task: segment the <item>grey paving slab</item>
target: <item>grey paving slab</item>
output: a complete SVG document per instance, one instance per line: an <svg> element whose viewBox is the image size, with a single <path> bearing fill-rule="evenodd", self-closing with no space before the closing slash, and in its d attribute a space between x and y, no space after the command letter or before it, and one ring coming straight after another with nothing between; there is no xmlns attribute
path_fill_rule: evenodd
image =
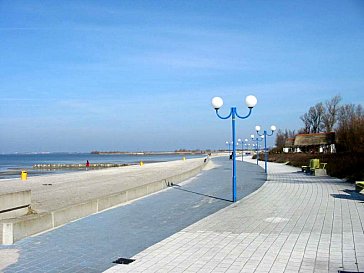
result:
<svg viewBox="0 0 364 273"><path fill-rule="evenodd" d="M248 272L335 272L341 270L356 272L362 271L364 267L364 231L363 227L364 215L364 196L355 193L353 185L342 180L329 177L321 177L309 176L292 167L281 164L268 163L269 174L267 181L260 189L248 197L221 210L180 231L166 240L156 244L132 257L137 260L130 265L118 265L105 272L132 272L143 266L143 272L152 272L156 269L163 271L166 267L164 261L168 261L167 265L174 265L174 272L186 272L198 265L199 271L226 272ZM179 257L171 259L173 253L170 249L180 249ZM199 254L196 259L190 259L197 250ZM205 264L198 263L205 260ZM190 263L185 263L186 258Z"/></svg>
<svg viewBox="0 0 364 273"><path fill-rule="evenodd" d="M134 272L166 270L173 272L180 265L176 262L188 264L193 270L206 265L199 263L199 258L204 257L209 250L200 245L206 241L216 242L217 232L209 232L181 234L177 232L231 204L231 161L225 158L215 158L209 166L196 177L184 183L179 187L172 187L166 190L138 200L123 206L90 216L46 233L34 237L30 237L20 241L11 246L0 246L0 258L5 250L13 259L3 271L8 272L27 272L39 270L44 270L48 272L101 272L113 266L112 262L120 257L132 257L138 253L142 256L153 257L161 262L163 269L153 268L153 264L147 258ZM266 180L266 176L258 166L246 163L238 165L238 195L239 199L258 189ZM223 244L226 248L226 253L232 250L227 249L232 240L231 232L222 233ZM159 242L161 243L152 252L148 252L148 247L152 246ZM165 248L173 256L167 257L164 252ZM243 177L244 172L249 172L248 176Z"/></svg>

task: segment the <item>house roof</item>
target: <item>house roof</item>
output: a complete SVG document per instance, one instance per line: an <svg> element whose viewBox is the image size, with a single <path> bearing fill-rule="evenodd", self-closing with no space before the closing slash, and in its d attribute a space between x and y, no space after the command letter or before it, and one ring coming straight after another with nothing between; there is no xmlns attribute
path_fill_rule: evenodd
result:
<svg viewBox="0 0 364 273"><path fill-rule="evenodd" d="M334 144L335 142L335 132L331 132L329 133L324 133L304 134L299 134L295 136L294 145L295 146L308 146L323 145L327 145Z"/></svg>
<svg viewBox="0 0 364 273"><path fill-rule="evenodd" d="M294 140L296 139L292 138L287 138L285 142L285 147L293 147L294 145Z"/></svg>

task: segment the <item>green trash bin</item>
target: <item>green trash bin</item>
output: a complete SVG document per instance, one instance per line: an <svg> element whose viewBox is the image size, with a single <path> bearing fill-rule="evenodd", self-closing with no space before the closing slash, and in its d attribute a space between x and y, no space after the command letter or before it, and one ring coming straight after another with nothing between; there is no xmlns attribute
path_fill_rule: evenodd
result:
<svg viewBox="0 0 364 273"><path fill-rule="evenodd" d="M320 163L319 159L311 159L310 162L310 169L318 169L320 167Z"/></svg>

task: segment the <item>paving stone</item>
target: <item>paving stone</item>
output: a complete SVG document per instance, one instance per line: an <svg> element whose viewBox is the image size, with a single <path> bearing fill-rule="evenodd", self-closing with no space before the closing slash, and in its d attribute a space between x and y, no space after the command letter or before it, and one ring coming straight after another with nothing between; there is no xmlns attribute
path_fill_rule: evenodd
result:
<svg viewBox="0 0 364 273"><path fill-rule="evenodd" d="M167 238L166 242L154 254L154 247L150 253L154 259L164 259L165 246L169 249L168 253L174 254L178 249L181 256L190 249L195 248L185 258L203 257L204 253L198 250L208 250L203 245L207 239L217 245L214 239L218 234L214 232L181 233L178 232L199 220L231 204L228 200L231 196L231 162L223 157L211 160L217 165L211 169L201 172L199 176L181 184L180 188L188 191L177 190L177 186L123 206L81 219L46 233L19 241L14 246L0 246L0 266L4 262L1 258L1 251L14 248L19 249L19 257L16 263L6 267L5 272L17 272L12 269L20 265L25 269L41 264L51 264L61 272L69 269L63 266L66 262L70 267L81 265L80 267L95 268L99 273L113 266L112 262L118 258L135 256L143 250ZM264 183L266 177L260 168L246 163L238 166L238 175L247 167L250 171L251 177L244 180L244 189L239 183L238 199L252 192ZM229 236L231 232L223 233L224 246L228 252L232 250L228 248L232 240Z"/></svg>
<svg viewBox="0 0 364 273"><path fill-rule="evenodd" d="M118 265L109 269L106 273L129 272L269 272L336 272L340 269L357 271L364 269L364 197L352 193L354 186L342 180L329 177L317 177L306 175L296 168L281 164L268 163L268 181L255 192L242 200L228 206L209 216L190 225L161 241L157 241L133 256L137 261L126 266ZM23 242L15 247L35 250L46 247L43 253L54 252L62 256L69 242L67 238L72 231L66 228L56 235L58 239L67 241L59 248L47 248L47 243L53 240L51 236L39 241L40 245ZM94 250L90 244L84 244L73 248L74 255L86 255L93 252L94 257L110 257L107 247L101 245ZM31 267L38 255L28 255L24 256L21 265ZM61 269L66 261L55 261L57 255L42 260L54 263ZM94 265L104 263L96 259ZM255 165L255 161L244 158L251 163ZM26 269L15 265L13 268ZM11 266L7 272L13 272Z"/></svg>
<svg viewBox="0 0 364 273"><path fill-rule="evenodd" d="M229 257L236 260L231 267L242 272L307 272L337 272L344 260L344 268L351 268L357 261L359 269L364 267L364 260L357 257L363 257L364 249L363 225L364 221L364 198L359 200L343 193L353 190L353 185L341 180L329 177L315 177L304 174L296 168L281 164L269 163L269 169L268 181L256 192L250 196L204 219L185 229L190 235L210 232L215 235L208 240L198 236L200 244L209 249L203 255L216 256ZM238 236L232 240L223 239L226 234ZM220 263L214 270L225 268L226 263ZM233 244L237 238L241 238L239 244ZM211 247L213 244L220 247ZM169 255L166 248L165 254Z"/></svg>

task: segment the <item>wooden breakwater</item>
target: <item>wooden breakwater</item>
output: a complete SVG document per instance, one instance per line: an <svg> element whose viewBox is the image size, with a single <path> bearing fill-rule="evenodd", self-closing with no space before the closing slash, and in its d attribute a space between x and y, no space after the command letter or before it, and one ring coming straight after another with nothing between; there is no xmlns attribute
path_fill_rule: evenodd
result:
<svg viewBox="0 0 364 273"><path fill-rule="evenodd" d="M85 169L86 167L86 164L84 163L82 164L37 164L33 165L33 169ZM125 164L107 163L92 163L86 168L92 169L102 168L121 167L131 165L129 164Z"/></svg>

